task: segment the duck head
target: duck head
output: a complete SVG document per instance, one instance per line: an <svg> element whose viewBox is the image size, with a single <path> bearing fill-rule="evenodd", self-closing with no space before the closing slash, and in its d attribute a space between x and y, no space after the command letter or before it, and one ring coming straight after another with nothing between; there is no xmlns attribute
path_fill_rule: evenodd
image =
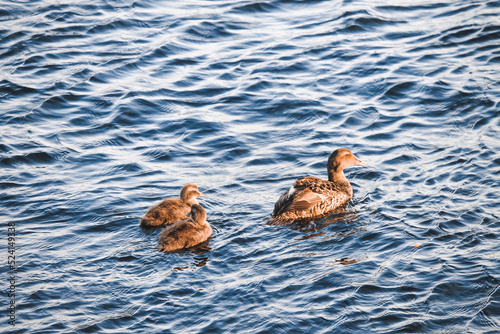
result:
<svg viewBox="0 0 500 334"><path fill-rule="evenodd" d="M367 164L356 157L352 153L349 149L343 148L339 148L332 153L329 157L327 167L328 171L329 181L336 182L341 182L345 180L345 176L343 172L344 169L353 166L367 166Z"/></svg>

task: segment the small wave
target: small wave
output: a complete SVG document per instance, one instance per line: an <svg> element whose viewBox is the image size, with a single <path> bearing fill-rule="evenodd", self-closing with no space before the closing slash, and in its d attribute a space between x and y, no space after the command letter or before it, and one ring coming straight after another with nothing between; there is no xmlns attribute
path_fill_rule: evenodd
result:
<svg viewBox="0 0 500 334"><path fill-rule="evenodd" d="M1 164L7 167L14 167L20 164L50 164L56 161L56 159L53 155L43 151L37 152L31 152L26 154L20 155L15 155L8 157L4 157L0 158L0 164Z"/></svg>
<svg viewBox="0 0 500 334"><path fill-rule="evenodd" d="M277 9L278 7L269 2L266 2L256 1L254 2L249 4L238 6L233 7L230 12L239 13L266 13L271 12Z"/></svg>
<svg viewBox="0 0 500 334"><path fill-rule="evenodd" d="M205 21L190 27L186 31L187 34L204 39L210 39L230 36L234 35L226 29L223 25L219 24L215 24L211 22Z"/></svg>

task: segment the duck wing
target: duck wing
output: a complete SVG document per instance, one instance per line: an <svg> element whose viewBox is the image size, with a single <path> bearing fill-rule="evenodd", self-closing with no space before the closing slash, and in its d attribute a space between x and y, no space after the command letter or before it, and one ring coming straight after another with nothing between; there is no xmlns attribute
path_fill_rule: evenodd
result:
<svg viewBox="0 0 500 334"><path fill-rule="evenodd" d="M324 195L322 189L328 181L323 180L319 178L310 176L301 178L295 181L294 185L282 194L275 204L275 207L272 215L276 216L288 211L300 211L307 210L328 199L328 197Z"/></svg>

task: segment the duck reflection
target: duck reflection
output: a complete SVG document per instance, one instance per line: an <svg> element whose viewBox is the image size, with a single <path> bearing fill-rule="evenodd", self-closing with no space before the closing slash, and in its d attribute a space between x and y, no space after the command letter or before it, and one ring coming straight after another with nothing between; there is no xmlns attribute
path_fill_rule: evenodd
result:
<svg viewBox="0 0 500 334"><path fill-rule="evenodd" d="M359 220L359 214L357 210L353 209L339 209L330 215L321 219L312 221L305 223L298 223L291 228L304 233L308 233L315 232L302 237L299 240L305 240L319 236L326 235L328 232L318 232L335 223L349 224L349 228L339 231L333 235L325 236L328 238L344 238L354 234L361 230L364 230L366 224L356 226L352 227L352 223Z"/></svg>
<svg viewBox="0 0 500 334"><path fill-rule="evenodd" d="M344 257L340 259L332 261L330 264L325 266L325 268L330 268L335 267L341 265L349 265L358 263L364 261L369 257L365 256L357 259L346 257ZM334 269L336 270L331 270L313 279L313 281L317 281L329 275L333 274L338 270Z"/></svg>
<svg viewBox="0 0 500 334"><path fill-rule="evenodd" d="M306 234L295 240L297 241L306 240L322 236L325 239L343 239L358 233L364 233L367 224L357 225L352 223L359 222L360 217L359 212L351 207L349 208L345 207L338 210L332 214L322 219L305 223L297 224L291 227L291 228ZM366 256L359 258L342 257L331 262L325 267L331 267L341 265L349 265L358 263L367 260ZM335 223L335 229L341 229L333 233L325 228Z"/></svg>
<svg viewBox="0 0 500 334"><path fill-rule="evenodd" d="M342 258L334 261L334 264L347 265L358 263L368 258L365 255L364 257L357 259L355 259L347 257Z"/></svg>

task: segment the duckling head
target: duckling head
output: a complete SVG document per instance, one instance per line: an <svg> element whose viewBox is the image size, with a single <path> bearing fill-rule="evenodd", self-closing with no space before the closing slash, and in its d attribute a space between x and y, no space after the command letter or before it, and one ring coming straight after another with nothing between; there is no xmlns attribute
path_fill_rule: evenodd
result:
<svg viewBox="0 0 500 334"><path fill-rule="evenodd" d="M190 184L186 184L181 190L180 194L180 198L186 202L192 204L198 204L196 197L204 197L204 194L199 191L197 185L192 183Z"/></svg>
<svg viewBox="0 0 500 334"><path fill-rule="evenodd" d="M188 215L189 218L195 222L200 223L202 223L206 221L206 212L201 205L197 204L193 204L195 205L192 205L190 213Z"/></svg>

